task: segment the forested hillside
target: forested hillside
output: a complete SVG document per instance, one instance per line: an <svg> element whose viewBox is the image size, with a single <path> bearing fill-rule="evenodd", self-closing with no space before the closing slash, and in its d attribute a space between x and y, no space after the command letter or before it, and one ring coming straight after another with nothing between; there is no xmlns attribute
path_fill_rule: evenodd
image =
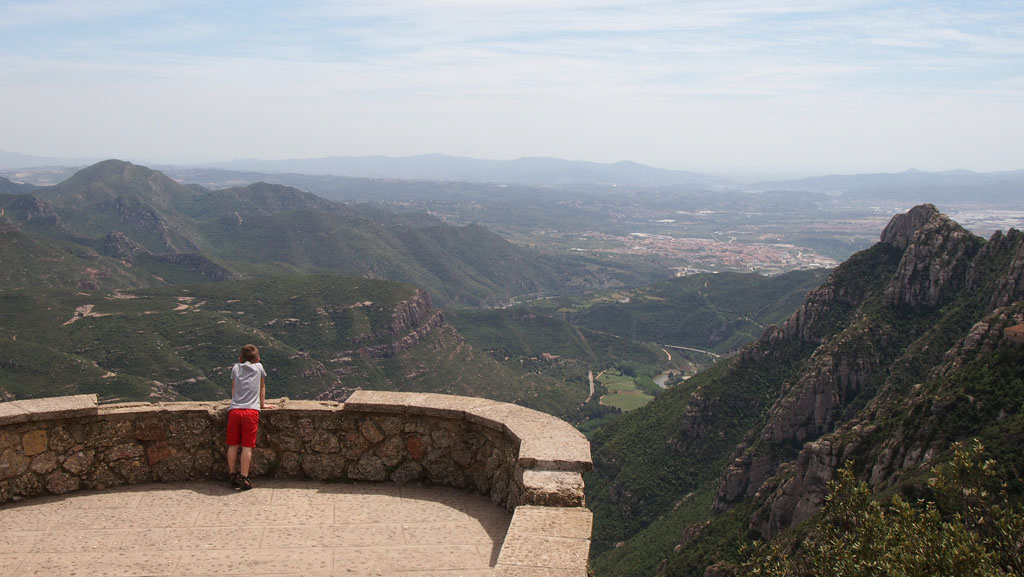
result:
<svg viewBox="0 0 1024 577"><path fill-rule="evenodd" d="M829 272L820 268L766 277L760 275L739 273L699 274L673 279L630 291L623 291L618 299L593 304L569 312L567 318L575 324L598 331L621 335L649 342L703 348L722 353L735 349L757 338L768 324L781 321L799 306L810 289L825 279Z"/></svg>
<svg viewBox="0 0 1024 577"><path fill-rule="evenodd" d="M1024 320L1024 234L1014 230L984 240L973 235L928 204L894 218L876 245L842 263L787 321L772 327L733 358L607 426L594 439L596 472L587 479L588 501L596 514L593 564L598 575L701 575L709 565L726 575L741 561L740 547L754 539L783 538L802 522L812 522L825 501L829 483L847 461L854 475L879 495L925 496L919 485L931 468L949 459L952 442L982 439L1013 496L1022 490L1013 468L1024 459L1024 346L1004 339L1003 330Z"/></svg>
<svg viewBox="0 0 1024 577"><path fill-rule="evenodd" d="M427 215L389 213L370 207L352 208L283 186L262 184L216 191L177 183L158 172L120 161L106 161L84 169L53 187L7 187L0 197L0 337L0 399L96 392L103 399L212 399L226 396L226 374L241 343L259 343L272 377L272 394L304 398L344 399L355 388L422 390L483 396L516 402L563 415L573 414L588 395L584 372L568 379L500 363L470 347L446 320L424 287L435 290L445 305L504 302L521 293L622 282L590 265L565 263L516 247L479 226L451 227ZM404 279L418 286L386 281L382 278Z"/></svg>
<svg viewBox="0 0 1024 577"><path fill-rule="evenodd" d="M79 279L65 279L65 286L141 286L227 280L296 272L344 274L409 282L429 291L441 306L473 306L503 304L518 296L642 284L651 277L580 260L548 256L510 243L480 226L453 227L426 215L388 213L375 208L343 205L287 187L262 183L214 191L179 184L157 171L111 159L86 168L56 186L0 193L0 217L38 247L30 250L62 252L68 265L80 267Z"/></svg>

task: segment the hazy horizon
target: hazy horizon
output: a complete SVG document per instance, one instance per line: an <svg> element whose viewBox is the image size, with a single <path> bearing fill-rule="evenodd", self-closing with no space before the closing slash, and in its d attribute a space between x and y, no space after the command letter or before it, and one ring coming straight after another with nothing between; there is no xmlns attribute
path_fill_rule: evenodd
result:
<svg viewBox="0 0 1024 577"><path fill-rule="evenodd" d="M0 93L1 150L36 156L127 159L172 165L251 158L265 160L377 155L399 157L433 153L487 159L546 157L606 163L628 160L655 167L717 175L799 176L963 169L980 172L1021 169L1018 151L1024 148L1024 6L1011 2L748 1L732 0L687 2L600 0L499 0L484 4L462 0L385 0L368 5L321 1L298 4L173 2L162 0L134 3L56 0L3 2L5 18L0 23L4 88Z"/></svg>
<svg viewBox="0 0 1024 577"><path fill-rule="evenodd" d="M261 170L257 168L232 168L223 166L235 162L247 162L264 163L312 161L339 158L361 159L384 158L392 160L412 159L417 157L444 156L455 159L494 161L500 162L533 159L544 159L569 162L595 163L609 165L619 162L637 162L629 159L605 163L583 159L568 159L553 157L526 156L504 159L469 157L439 153L426 153L404 156L372 155L339 155L305 158L241 158L188 162L165 161L153 159L126 157L65 158L39 155L29 155L14 151L0 149L0 171L53 167L81 167L108 160L120 160L157 169L163 166L186 168L213 168L237 172L274 173L280 170ZM852 176L922 172L937 174L961 172L965 171L980 174L1020 172L1024 169L1017 169L986 171L973 171L969 169L957 168L923 171L913 166L902 170L851 172L847 173L835 172L830 173L793 170L761 171L751 170L745 171L741 170L712 172L693 172L698 175L735 181L737 184L746 183L808 179L835 176ZM5 155L23 156L53 161L47 164L10 164L5 166ZM677 170L659 166L637 163L658 170ZM300 174L315 174L311 172L283 170ZM344 176L340 173L329 173Z"/></svg>

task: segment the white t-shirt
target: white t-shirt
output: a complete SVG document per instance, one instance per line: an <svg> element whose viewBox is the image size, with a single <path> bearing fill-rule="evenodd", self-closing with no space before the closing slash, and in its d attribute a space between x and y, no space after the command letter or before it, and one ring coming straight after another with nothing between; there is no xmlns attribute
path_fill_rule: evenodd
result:
<svg viewBox="0 0 1024 577"><path fill-rule="evenodd" d="M253 409L260 410L260 396L261 380L267 375L261 363L251 363L247 361L243 363L237 363L233 366L231 376L234 388L234 392L229 409Z"/></svg>

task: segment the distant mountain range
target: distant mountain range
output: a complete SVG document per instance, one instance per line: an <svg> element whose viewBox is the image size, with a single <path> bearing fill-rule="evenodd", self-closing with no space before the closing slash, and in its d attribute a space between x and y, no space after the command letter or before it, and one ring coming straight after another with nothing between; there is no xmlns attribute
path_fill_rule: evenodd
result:
<svg viewBox="0 0 1024 577"><path fill-rule="evenodd" d="M611 164L540 157L530 157L511 160L493 160L432 154L404 157L368 156L360 157L338 156L315 159L299 159L270 161L254 160L238 160L221 163L209 163L207 167L241 171L255 171L275 173L325 174L360 177L505 183L509 182L536 185L605 184L662 185L684 184L705 186L717 180L709 176L691 172L660 169L629 161L623 161Z"/></svg>
<svg viewBox="0 0 1024 577"><path fill-rule="evenodd" d="M1024 170L993 172L976 172L965 170L929 172L910 169L902 172L820 176L800 179L748 182L686 171L661 169L629 161L602 163L542 157L528 157L511 160L496 160L431 154L403 157L373 156L335 156L311 159L264 160L246 159L188 165L152 164L177 179L217 187L236 186L260 181L275 182L323 195L326 189L334 198L340 189L352 188L354 183L339 179L375 179L374 189L388 189L387 182L416 181L423 183L487 183L493 185L518 185L585 190L589 187L635 186L640 187L679 188L689 191L787 191L821 193L862 201L889 200L911 203L929 202L940 203L986 202L1020 206L1024 197ZM94 160L32 156L0 151L0 170L13 180L41 184L53 184ZM20 170L18 178L13 176L14 169L29 169L49 166L47 171ZM355 185L365 189L364 180Z"/></svg>
<svg viewBox="0 0 1024 577"><path fill-rule="evenodd" d="M911 203L926 202L957 203L968 202L993 202L1021 204L1024 200L1024 170L983 173L962 170L931 172L910 170L897 173L885 173L823 176L795 180L759 182L752 187L759 190L782 190L837 194L860 200L898 200Z"/></svg>
<svg viewBox="0 0 1024 577"><path fill-rule="evenodd" d="M99 159L70 158L62 157L51 157L28 155L0 150L0 170L4 170L22 168L28 168L50 166L82 166L94 163Z"/></svg>
<svg viewBox="0 0 1024 577"><path fill-rule="evenodd" d="M512 160L497 160L450 156L441 154L424 154L405 157L371 156L338 156L310 159L265 160L247 159L189 165L190 168L278 174L285 173L413 180L512 183L551 186L578 184L626 184L648 186L681 184L707 186L723 182L718 178L692 172L661 169L629 161L616 162L612 164L541 157L531 157ZM0 151L0 170L5 170L49 166L68 166L79 167L94 163L96 159L80 159L43 157ZM168 169L170 165L149 163Z"/></svg>

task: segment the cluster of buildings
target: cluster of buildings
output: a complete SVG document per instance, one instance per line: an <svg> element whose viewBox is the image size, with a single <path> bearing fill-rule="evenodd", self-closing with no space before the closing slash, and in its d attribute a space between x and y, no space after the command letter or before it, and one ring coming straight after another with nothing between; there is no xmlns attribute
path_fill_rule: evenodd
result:
<svg viewBox="0 0 1024 577"><path fill-rule="evenodd" d="M601 248L573 249L604 253L663 257L677 262L674 268L679 276L701 272L740 271L753 271L765 274L775 274L793 270L815 268L833 268L838 264L834 259L822 256L810 250L787 244L740 242L733 238L724 241L704 238L678 238L669 236L643 233L632 233L627 236L618 236L599 233L587 233L588 240L600 240Z"/></svg>

